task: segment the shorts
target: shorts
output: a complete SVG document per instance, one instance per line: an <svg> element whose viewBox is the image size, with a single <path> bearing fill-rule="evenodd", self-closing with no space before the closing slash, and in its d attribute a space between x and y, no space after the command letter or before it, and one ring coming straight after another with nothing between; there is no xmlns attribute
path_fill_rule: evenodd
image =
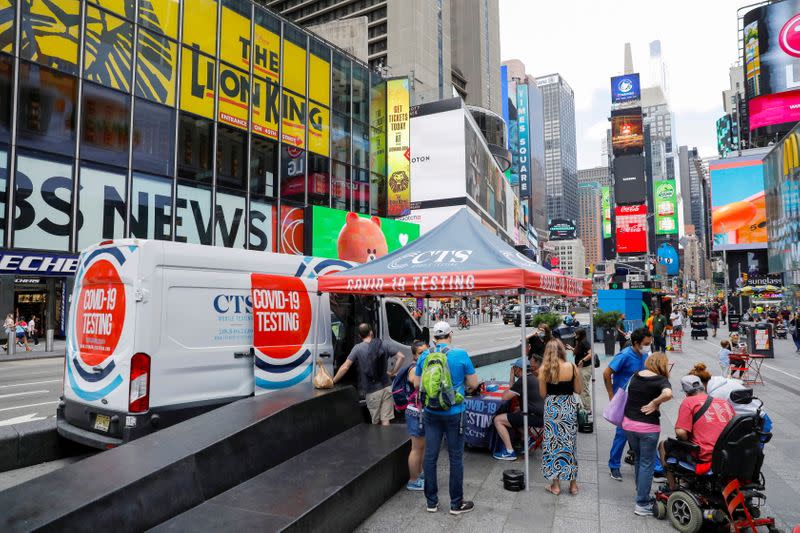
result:
<svg viewBox="0 0 800 533"><path fill-rule="evenodd" d="M16 335L17 339L23 339L25 337L25 333L23 332L17 332Z"/></svg>
<svg viewBox="0 0 800 533"><path fill-rule="evenodd" d="M523 429L524 425L524 415L519 411L514 412L507 414L507 419L513 428L518 429ZM543 427L543 420L537 418L536 415L532 413L528 415L529 427Z"/></svg>
<svg viewBox="0 0 800 533"><path fill-rule="evenodd" d="M394 419L394 404L390 386L371 393L367 393L365 397L367 407L370 413L373 424L378 424L384 420L390 420Z"/></svg>
<svg viewBox="0 0 800 533"><path fill-rule="evenodd" d="M405 412L406 423L409 436L412 437L425 437L424 427L421 423L421 413L416 408L408 407Z"/></svg>

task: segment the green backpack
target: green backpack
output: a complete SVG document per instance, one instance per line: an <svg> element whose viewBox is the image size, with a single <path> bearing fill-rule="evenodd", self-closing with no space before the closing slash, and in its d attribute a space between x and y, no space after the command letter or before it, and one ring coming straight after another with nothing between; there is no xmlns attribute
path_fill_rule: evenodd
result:
<svg viewBox="0 0 800 533"><path fill-rule="evenodd" d="M431 411L446 411L453 406L463 402L463 395L455 391L447 361L448 346L444 346L440 351L430 352L423 365L421 380L421 393L424 406Z"/></svg>

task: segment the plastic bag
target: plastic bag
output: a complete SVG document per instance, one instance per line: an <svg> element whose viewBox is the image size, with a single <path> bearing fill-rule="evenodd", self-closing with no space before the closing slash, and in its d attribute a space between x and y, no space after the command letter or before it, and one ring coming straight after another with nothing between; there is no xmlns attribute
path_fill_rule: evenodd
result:
<svg viewBox="0 0 800 533"><path fill-rule="evenodd" d="M319 389L328 389L333 388L334 385L332 377L325 367L322 361L318 357L317 361L316 372L314 376L312 381L314 388Z"/></svg>

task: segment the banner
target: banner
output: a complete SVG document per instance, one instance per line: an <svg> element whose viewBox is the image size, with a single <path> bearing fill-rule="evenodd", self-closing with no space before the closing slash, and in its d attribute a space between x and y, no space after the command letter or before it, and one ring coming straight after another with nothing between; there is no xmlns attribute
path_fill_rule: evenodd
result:
<svg viewBox="0 0 800 533"><path fill-rule="evenodd" d="M387 194L388 198L387 213L390 217L410 214L410 124L409 109L410 99L408 78L399 78L387 81L387 165L388 187Z"/></svg>
<svg viewBox="0 0 800 533"><path fill-rule="evenodd" d="M517 86L517 111L518 115L517 122L518 158L518 166L517 170L520 190L520 198L525 199L530 198L530 179L529 128L528 99L528 86L521 84Z"/></svg>
<svg viewBox="0 0 800 533"><path fill-rule="evenodd" d="M601 199L602 221L603 238L608 238L612 236L611 211L610 191L610 187L606 186L601 187Z"/></svg>
<svg viewBox="0 0 800 533"><path fill-rule="evenodd" d="M677 195L676 191L675 180L665 180L653 183L653 195L655 206L655 235L674 235L678 233Z"/></svg>
<svg viewBox="0 0 800 533"><path fill-rule="evenodd" d="M391 219L377 217L318 206L313 206L311 220L311 256L346 260L363 263L391 253L419 237L421 227L417 224Z"/></svg>
<svg viewBox="0 0 800 533"><path fill-rule="evenodd" d="M371 86L370 93L370 169L373 173L377 173L382 176L386 176L386 93L387 89L385 80Z"/></svg>

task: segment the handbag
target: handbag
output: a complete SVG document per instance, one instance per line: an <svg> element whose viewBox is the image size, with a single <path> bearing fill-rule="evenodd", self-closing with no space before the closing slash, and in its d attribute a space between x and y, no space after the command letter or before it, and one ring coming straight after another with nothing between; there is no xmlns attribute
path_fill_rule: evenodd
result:
<svg viewBox="0 0 800 533"><path fill-rule="evenodd" d="M603 418L612 424L618 427L621 427L623 422L625 409L628 398L628 388L633 377L632 376L624 388L619 388L607 406L603 409Z"/></svg>

